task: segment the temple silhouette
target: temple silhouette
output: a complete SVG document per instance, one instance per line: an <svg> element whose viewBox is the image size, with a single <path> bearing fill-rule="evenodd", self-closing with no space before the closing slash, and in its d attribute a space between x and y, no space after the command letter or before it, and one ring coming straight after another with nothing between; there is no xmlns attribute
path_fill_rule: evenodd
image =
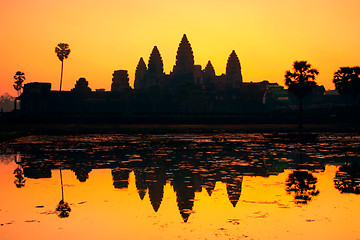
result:
<svg viewBox="0 0 360 240"><path fill-rule="evenodd" d="M204 68L194 63L194 54L190 42L184 33L178 48L175 65L169 74L164 73L163 61L158 47L154 45L147 66L142 56L137 64L134 83L134 88L130 88L128 70L114 70L110 92L103 89L92 90L86 78L79 78L76 82L74 88L69 91L52 91L50 83L44 83L32 82L24 85L23 92L15 101L15 112L29 120L37 121L44 119L54 121L75 120L114 121L118 122L128 119L132 121L141 120L148 122L162 120L167 121L186 120L204 122L208 120L237 119L247 120L251 122L255 119L263 119L268 122L274 119L294 118L292 114L287 114L295 109L291 106L297 99L280 85L266 81L258 82L244 82L242 74L240 61L235 51L230 52L226 65L226 74L217 75L210 60ZM339 99L326 95L324 87L318 86L311 94L304 99L304 105L319 104L323 107L325 103L330 104ZM262 113L271 113L266 116Z"/></svg>
<svg viewBox="0 0 360 240"><path fill-rule="evenodd" d="M159 86L165 89L172 90L176 88L177 86L187 84L196 84L202 89L220 91L227 89L237 89L241 87L242 83L242 76L240 62L234 50L229 56L226 68L226 74L217 77L210 60L204 69L202 69L201 65L195 65L193 51L186 35L184 35L179 45L176 57L176 63L173 68L172 72L168 75L164 73L162 58L158 49L157 46L154 47L149 58L148 66L147 67L142 57L140 59L135 72L134 90L145 90L152 86ZM127 78L123 78L124 83Z"/></svg>

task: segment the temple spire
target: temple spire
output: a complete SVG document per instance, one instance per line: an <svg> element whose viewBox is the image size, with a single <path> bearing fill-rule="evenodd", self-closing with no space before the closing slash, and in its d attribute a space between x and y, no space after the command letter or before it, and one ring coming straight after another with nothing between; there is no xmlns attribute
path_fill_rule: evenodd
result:
<svg viewBox="0 0 360 240"><path fill-rule="evenodd" d="M137 66L135 74L134 88L137 89L145 88L146 85L145 80L145 75L147 71L147 68L145 63L142 57L141 57Z"/></svg>
<svg viewBox="0 0 360 240"><path fill-rule="evenodd" d="M178 48L176 59L176 64L173 69L174 78L173 79L173 84L174 86L187 82L194 82L194 58L192 48L187 38L186 34L184 34Z"/></svg>
<svg viewBox="0 0 360 240"><path fill-rule="evenodd" d="M215 77L215 71L213 66L210 60L209 60L204 70L204 72L206 75L207 76L211 77Z"/></svg>
<svg viewBox="0 0 360 240"><path fill-rule="evenodd" d="M227 84L232 87L237 88L242 84L242 78L240 62L234 50L233 50L228 59L227 65L226 68Z"/></svg>
<svg viewBox="0 0 360 240"><path fill-rule="evenodd" d="M154 46L154 47L150 55L148 64L148 68L146 76L147 87L154 85L159 85L163 77L164 73L163 65L163 61L157 46Z"/></svg>
<svg viewBox="0 0 360 240"><path fill-rule="evenodd" d="M154 46L154 47L151 54L150 55L148 65L148 69L149 73L154 74L158 76L163 74L164 70L163 69L163 61L157 46Z"/></svg>
<svg viewBox="0 0 360 240"><path fill-rule="evenodd" d="M194 63L194 58L192 48L187 38L186 34L184 34L178 48L176 59L176 64L175 68L177 69L184 70L193 71Z"/></svg>
<svg viewBox="0 0 360 240"><path fill-rule="evenodd" d="M216 77L214 68L210 60L209 60L204 70L203 71L203 83L206 89L207 88L213 88L215 79Z"/></svg>

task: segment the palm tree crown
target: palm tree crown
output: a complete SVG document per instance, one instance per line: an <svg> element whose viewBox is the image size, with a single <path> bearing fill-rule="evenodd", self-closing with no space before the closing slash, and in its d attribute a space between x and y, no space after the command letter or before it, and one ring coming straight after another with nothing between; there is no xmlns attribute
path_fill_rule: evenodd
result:
<svg viewBox="0 0 360 240"><path fill-rule="evenodd" d="M319 74L318 70L312 68L310 64L306 61L295 61L293 65L293 70L292 72L288 70L285 75L285 85L288 86L288 90L296 95L297 97L302 98L312 91L312 89L316 87L315 77Z"/></svg>
<svg viewBox="0 0 360 240"><path fill-rule="evenodd" d="M335 85L335 87L341 95L351 95L355 98L360 92L360 67L356 66L357 67L341 67L338 71L334 73L333 82Z"/></svg>
<svg viewBox="0 0 360 240"><path fill-rule="evenodd" d="M26 79L25 78L25 74L23 72L19 71L18 70L14 76L15 82L14 82L15 84L13 86L14 88L18 93L19 96L21 93L21 91L23 87L23 83Z"/></svg>
<svg viewBox="0 0 360 240"><path fill-rule="evenodd" d="M66 43L60 43L56 46L55 50L55 54L56 53L60 61L62 61L67 58L70 53L69 45Z"/></svg>
<svg viewBox="0 0 360 240"><path fill-rule="evenodd" d="M69 45L66 43L59 43L55 49L55 52L57 55L62 64L61 65L61 70L60 87L60 92L61 90L62 85L63 69L63 60L67 58L70 53Z"/></svg>

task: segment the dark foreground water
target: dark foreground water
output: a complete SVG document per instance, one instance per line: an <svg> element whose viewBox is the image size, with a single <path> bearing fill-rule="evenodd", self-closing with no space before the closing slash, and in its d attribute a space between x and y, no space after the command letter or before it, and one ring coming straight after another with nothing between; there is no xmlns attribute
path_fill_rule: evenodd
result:
<svg viewBox="0 0 360 240"><path fill-rule="evenodd" d="M360 239L360 137L349 134L323 134L302 143L282 137L274 138L260 134L193 134L132 135L114 135L28 136L3 145L0 156L0 239Z"/></svg>

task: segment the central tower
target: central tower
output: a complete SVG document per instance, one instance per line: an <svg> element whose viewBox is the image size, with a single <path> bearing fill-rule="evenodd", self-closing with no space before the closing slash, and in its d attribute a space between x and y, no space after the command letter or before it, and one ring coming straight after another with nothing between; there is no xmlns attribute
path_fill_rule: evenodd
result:
<svg viewBox="0 0 360 240"><path fill-rule="evenodd" d="M176 59L176 63L173 69L173 71L172 86L175 87L180 84L182 84L188 82L194 82L194 58L192 48L187 38L186 34L184 34L178 48Z"/></svg>
<svg viewBox="0 0 360 240"><path fill-rule="evenodd" d="M228 87L236 88L240 88L241 85L243 81L242 77L241 68L240 62L237 55L234 50L233 50L228 59L227 65L226 68L227 83Z"/></svg>

